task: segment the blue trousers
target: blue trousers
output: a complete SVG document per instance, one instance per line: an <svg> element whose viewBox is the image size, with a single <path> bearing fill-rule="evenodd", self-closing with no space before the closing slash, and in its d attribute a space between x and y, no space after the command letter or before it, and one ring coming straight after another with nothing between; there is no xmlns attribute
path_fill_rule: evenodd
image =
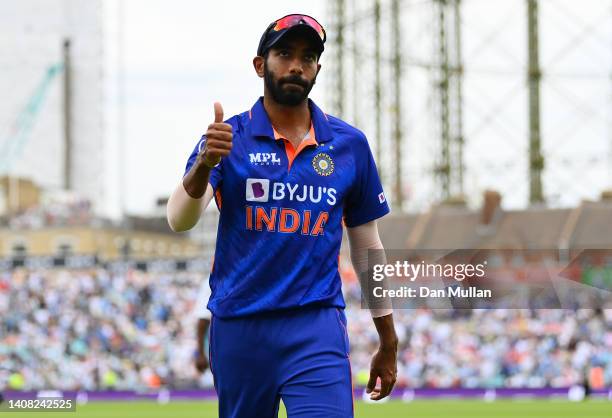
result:
<svg viewBox="0 0 612 418"><path fill-rule="evenodd" d="M277 418L280 398L286 407L288 418L353 418L353 404L348 335L346 329L346 318L342 309L331 307L312 307L259 314L242 318L223 319L213 316L210 331L210 363L219 400L219 418Z"/></svg>

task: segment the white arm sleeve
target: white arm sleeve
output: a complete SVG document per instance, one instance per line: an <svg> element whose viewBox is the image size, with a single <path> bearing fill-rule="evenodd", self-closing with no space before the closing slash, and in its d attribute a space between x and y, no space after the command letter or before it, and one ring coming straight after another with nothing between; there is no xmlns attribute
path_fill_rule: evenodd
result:
<svg viewBox="0 0 612 418"><path fill-rule="evenodd" d="M174 232L181 232L186 231L194 227L200 218L203 211L209 204L213 197L213 187L208 183L205 193L201 198L197 199L192 198L186 191L181 180L175 189L168 201L167 208L167 220L170 227Z"/></svg>
<svg viewBox="0 0 612 418"><path fill-rule="evenodd" d="M369 276L368 269L368 249L382 250L373 252L371 256L377 259L371 260L373 264L386 264L386 259L383 246L379 236L376 219L375 220L353 228L347 228L347 232L349 240L350 254L352 263L361 285L362 293L367 292ZM385 306L381 308L371 308L370 310L373 318L389 315L393 312L390 302L385 301Z"/></svg>

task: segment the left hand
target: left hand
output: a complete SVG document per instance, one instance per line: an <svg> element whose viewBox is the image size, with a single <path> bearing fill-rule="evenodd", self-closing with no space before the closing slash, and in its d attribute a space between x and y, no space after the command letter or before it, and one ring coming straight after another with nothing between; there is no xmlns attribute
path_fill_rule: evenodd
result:
<svg viewBox="0 0 612 418"><path fill-rule="evenodd" d="M198 354L195 360L195 366L199 373L203 373L209 367L209 363L207 358L202 354Z"/></svg>
<svg viewBox="0 0 612 418"><path fill-rule="evenodd" d="M382 399L389 395L396 381L397 373L397 344L388 346L381 346L373 357L371 364L370 375L365 392L370 394L370 399L377 401ZM375 386L379 377L381 381L380 387Z"/></svg>

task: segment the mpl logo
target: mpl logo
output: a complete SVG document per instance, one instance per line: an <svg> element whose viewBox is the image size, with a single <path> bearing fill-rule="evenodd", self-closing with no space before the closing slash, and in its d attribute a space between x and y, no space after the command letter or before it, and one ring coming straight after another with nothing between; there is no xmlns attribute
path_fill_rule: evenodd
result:
<svg viewBox="0 0 612 418"><path fill-rule="evenodd" d="M281 165L281 158L277 157L276 153L249 153L250 163L256 165Z"/></svg>
<svg viewBox="0 0 612 418"><path fill-rule="evenodd" d="M267 202L269 198L269 179L260 179L248 178L246 182L246 200L254 202Z"/></svg>

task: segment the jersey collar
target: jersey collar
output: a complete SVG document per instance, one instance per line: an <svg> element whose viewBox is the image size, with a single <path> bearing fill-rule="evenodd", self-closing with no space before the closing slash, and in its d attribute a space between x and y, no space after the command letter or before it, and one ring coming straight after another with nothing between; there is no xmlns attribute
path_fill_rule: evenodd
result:
<svg viewBox="0 0 612 418"><path fill-rule="evenodd" d="M273 128L263 104L263 97L260 97L249 111L248 114L250 121L251 136L259 136L268 137L274 139L275 137ZM332 132L328 116L310 99L308 99L309 107L311 111L312 125L314 129L314 137L320 142L328 142L333 139Z"/></svg>

